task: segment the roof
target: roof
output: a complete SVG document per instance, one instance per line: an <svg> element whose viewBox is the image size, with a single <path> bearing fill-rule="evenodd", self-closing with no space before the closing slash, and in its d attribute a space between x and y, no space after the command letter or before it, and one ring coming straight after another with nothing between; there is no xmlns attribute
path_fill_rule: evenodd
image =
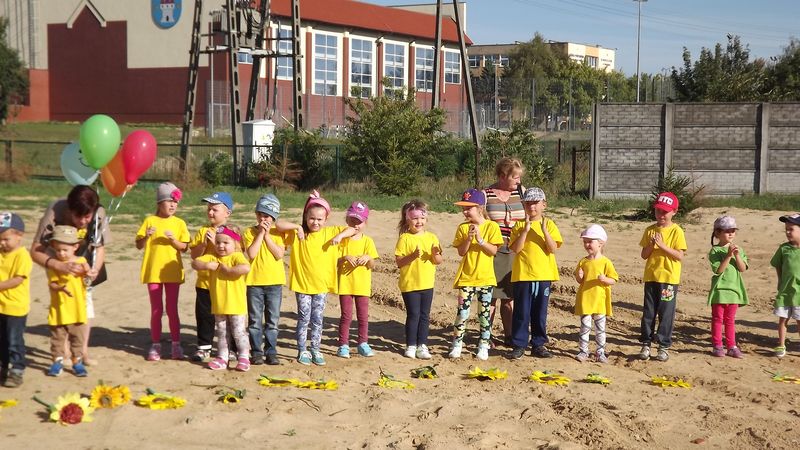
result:
<svg viewBox="0 0 800 450"><path fill-rule="evenodd" d="M300 15L302 21L312 21L381 32L435 40L435 15L431 15L352 0L300 0ZM442 15L442 40L453 43L458 43L458 34L455 21L449 17ZM270 0L271 14L287 18L291 17L291 0ZM467 36L464 43L471 46L472 42Z"/></svg>

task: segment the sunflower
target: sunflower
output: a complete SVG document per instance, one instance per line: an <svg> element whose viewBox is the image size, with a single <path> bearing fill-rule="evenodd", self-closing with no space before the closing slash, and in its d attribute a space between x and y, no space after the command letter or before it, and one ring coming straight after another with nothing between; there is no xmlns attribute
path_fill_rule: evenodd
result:
<svg viewBox="0 0 800 450"><path fill-rule="evenodd" d="M116 386L112 387L107 385L99 384L92 390L90 401L91 406L97 408L110 408L112 409L122 405L130 401L130 389L126 386Z"/></svg>
<svg viewBox="0 0 800 450"><path fill-rule="evenodd" d="M220 402L228 404L229 403L236 403L240 402L241 399L234 394L230 393L228 393L219 397L218 399Z"/></svg>
<svg viewBox="0 0 800 450"><path fill-rule="evenodd" d="M428 379L433 379L439 377L435 369L436 364L432 366L424 366L417 368L411 370L411 376L415 378Z"/></svg>
<svg viewBox="0 0 800 450"><path fill-rule="evenodd" d="M692 388L691 384L683 379L678 377L660 376L655 376L651 378L652 384L657 385L663 388L671 387Z"/></svg>
<svg viewBox="0 0 800 450"><path fill-rule="evenodd" d="M472 378L477 379L481 381L492 380L504 379L508 377L507 371L504 371L497 368L491 368L487 370L484 370L477 366L472 369L466 374L466 378Z"/></svg>
<svg viewBox="0 0 800 450"><path fill-rule="evenodd" d="M416 388L412 383L404 380L397 380L394 376L384 373L381 369L379 381L378 381L377 385L386 388L412 389Z"/></svg>
<svg viewBox="0 0 800 450"><path fill-rule="evenodd" d="M50 419L62 425L72 425L84 422L92 422L91 413L96 409L91 406L88 398L82 397L77 393L70 393L59 397L55 405L50 407Z"/></svg>
<svg viewBox="0 0 800 450"><path fill-rule="evenodd" d="M7 400L0 400L0 409L3 408L12 407L17 405L18 401L14 399L11 399Z"/></svg>
<svg viewBox="0 0 800 450"><path fill-rule="evenodd" d="M287 379L275 377L270 377L265 375L261 375L258 380L259 384L263 386L270 387L285 387L296 386L301 382L296 379Z"/></svg>
<svg viewBox="0 0 800 450"><path fill-rule="evenodd" d="M146 391L147 395L138 399L135 403L139 406L146 407L153 410L174 409L178 409L186 405L186 400L180 397L157 393L148 388Z"/></svg>
<svg viewBox="0 0 800 450"><path fill-rule="evenodd" d="M571 380L565 376L553 374L548 371L534 371L528 378L528 380L533 381L543 384L560 386L564 386L568 385Z"/></svg>
<svg viewBox="0 0 800 450"><path fill-rule="evenodd" d="M318 381L312 381L298 382L295 386L299 388L313 389L322 390L338 390L338 383L334 380L320 380Z"/></svg>

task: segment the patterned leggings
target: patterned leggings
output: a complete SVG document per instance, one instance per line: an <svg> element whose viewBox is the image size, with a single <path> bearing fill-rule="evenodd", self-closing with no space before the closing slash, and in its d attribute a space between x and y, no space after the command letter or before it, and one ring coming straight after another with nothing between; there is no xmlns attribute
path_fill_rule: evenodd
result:
<svg viewBox="0 0 800 450"><path fill-rule="evenodd" d="M594 323L595 335L595 339L597 346L597 352L600 353L605 351L606 339L606 316L601 314L594 314L592 315L582 315L579 339L579 350L582 352L588 353L589 347L589 338L592 325Z"/></svg>
<svg viewBox="0 0 800 450"><path fill-rule="evenodd" d="M323 314L326 303L326 294L310 294L296 293L296 297L298 313L296 336L298 352L306 351L307 345L307 335L310 323L311 333L311 351L318 352L320 348L323 320Z"/></svg>
<svg viewBox="0 0 800 450"><path fill-rule="evenodd" d="M215 332L217 339L217 356L227 361L229 356L228 330L229 328L239 357L244 357L249 359L250 351L249 337L246 330L247 320L247 315L224 315L214 314L215 328Z"/></svg>
<svg viewBox="0 0 800 450"><path fill-rule="evenodd" d="M493 286L487 286L483 287L461 287L460 291L459 304L456 317L454 324L454 330L455 334L454 345L462 344L466 327L466 322L469 316L472 300L477 299L480 303L477 319L480 327L480 344L489 345L491 336L490 305L492 300Z"/></svg>

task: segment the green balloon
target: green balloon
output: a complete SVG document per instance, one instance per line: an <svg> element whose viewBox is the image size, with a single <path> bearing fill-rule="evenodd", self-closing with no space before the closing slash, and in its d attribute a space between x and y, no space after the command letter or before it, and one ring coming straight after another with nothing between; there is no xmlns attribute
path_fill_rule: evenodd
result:
<svg viewBox="0 0 800 450"><path fill-rule="evenodd" d="M107 163L113 159L120 147L121 141L121 136L119 128L117 124L111 117L101 114L97 114L92 116L81 125L80 132L80 148L87 163L92 167L98 170L104 167Z"/></svg>

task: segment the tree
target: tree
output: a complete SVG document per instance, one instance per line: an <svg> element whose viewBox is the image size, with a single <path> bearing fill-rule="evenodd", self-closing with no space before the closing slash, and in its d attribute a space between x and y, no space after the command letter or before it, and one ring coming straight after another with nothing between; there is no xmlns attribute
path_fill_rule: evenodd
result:
<svg viewBox="0 0 800 450"><path fill-rule="evenodd" d="M509 66L505 73L505 80L502 94L507 97L514 108L524 110L530 107L532 92L535 82L536 105L542 105L544 112L550 112L559 104L558 95L552 88L553 83L558 81L557 77L561 66L568 61L565 55L556 54L546 42L542 35L537 32L532 40L517 45L509 56Z"/></svg>
<svg viewBox="0 0 800 450"><path fill-rule="evenodd" d="M8 19L4 17L0 17L0 124L4 123L8 115L9 110L9 106L13 101L22 97L27 93L28 85L28 81L23 63L20 58L18 52L7 45L7 37Z"/></svg>
<svg viewBox="0 0 800 450"><path fill-rule="evenodd" d="M769 92L772 100L783 101L800 101L800 39L792 38L789 43L784 49L783 53L777 57L773 58L774 63L767 69L768 75Z"/></svg>

